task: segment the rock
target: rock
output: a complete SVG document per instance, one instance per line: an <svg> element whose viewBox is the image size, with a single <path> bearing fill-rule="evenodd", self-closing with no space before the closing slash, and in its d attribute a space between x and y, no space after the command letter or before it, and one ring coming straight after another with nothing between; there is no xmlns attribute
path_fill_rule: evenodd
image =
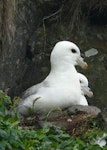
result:
<svg viewBox="0 0 107 150"><path fill-rule="evenodd" d="M98 108L94 106L84 106L80 105L76 105L74 106L70 106L68 109L68 113L71 115L81 112L84 112L90 114L97 115L102 112L101 111L99 108Z"/></svg>
<svg viewBox="0 0 107 150"><path fill-rule="evenodd" d="M4 10L0 11L3 12L2 18L3 18L2 22L3 26L2 25L3 30L1 31L3 31L0 35L2 35L2 51L0 51L0 89L4 90L9 87L10 88L9 95L13 97L20 94L24 89L26 87L26 83L25 79L26 71L28 74L31 70L27 70L30 68L32 69L33 72L34 68L31 68L32 65L32 51L31 46L33 45L29 45L30 38L32 34L36 31L43 17L43 14L40 8L37 7L37 2L35 6L35 1L30 1L27 3L24 1L17 0L17 4L12 1L10 1L2 2L4 4L2 5L0 0L0 6L2 6L1 9L5 5ZM34 85L35 79L39 79L41 74L32 72L32 77L34 75L35 77L33 81L32 81ZM29 81L32 85L31 81L31 77ZM33 43L36 39L35 39L31 42ZM19 13L17 15L16 11L17 12Z"/></svg>
<svg viewBox="0 0 107 150"><path fill-rule="evenodd" d="M107 108L105 109L101 112L101 115L103 119L105 124L104 123L104 127L107 131Z"/></svg>
<svg viewBox="0 0 107 150"><path fill-rule="evenodd" d="M93 124L97 125L96 126L104 128L105 123L103 117L102 119L101 111L100 109L94 106L82 106L78 105L76 106L72 106L65 110L62 110L51 112L50 113L44 121L43 120L39 122L41 126L48 125L48 126L53 125L59 126L64 130L71 135L73 135L78 136L82 134L88 130L92 128Z"/></svg>

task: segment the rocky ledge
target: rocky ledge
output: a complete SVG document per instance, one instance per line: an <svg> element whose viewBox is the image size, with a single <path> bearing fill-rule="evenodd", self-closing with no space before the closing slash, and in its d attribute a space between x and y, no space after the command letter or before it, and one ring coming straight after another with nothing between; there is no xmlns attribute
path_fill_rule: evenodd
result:
<svg viewBox="0 0 107 150"><path fill-rule="evenodd" d="M52 111L49 112L45 118L46 119L39 120L37 116L35 116L28 118L24 121L24 123L23 127L28 126L34 126L35 129L37 129L44 126L45 125L49 126L54 125L61 127L64 130L71 135L78 136L89 130L91 130L94 126L97 127L104 129L106 129L107 123L107 118L105 118L100 109L94 106L86 106L74 105L76 106L72 106L64 110L62 110L58 108L56 110Z"/></svg>

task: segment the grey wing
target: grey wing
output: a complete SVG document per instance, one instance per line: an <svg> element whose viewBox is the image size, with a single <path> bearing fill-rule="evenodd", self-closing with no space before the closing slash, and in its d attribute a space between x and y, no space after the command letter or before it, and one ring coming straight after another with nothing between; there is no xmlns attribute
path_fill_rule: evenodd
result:
<svg viewBox="0 0 107 150"><path fill-rule="evenodd" d="M30 96L31 95L36 94L39 90L41 88L49 86L48 82L46 81L44 81L40 83L33 86L29 88L25 91L23 92L21 98L24 99Z"/></svg>

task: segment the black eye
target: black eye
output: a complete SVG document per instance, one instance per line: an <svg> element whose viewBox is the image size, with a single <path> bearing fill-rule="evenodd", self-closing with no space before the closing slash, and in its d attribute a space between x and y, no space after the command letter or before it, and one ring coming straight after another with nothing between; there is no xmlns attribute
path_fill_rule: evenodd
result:
<svg viewBox="0 0 107 150"><path fill-rule="evenodd" d="M82 83L81 79L80 82L81 83Z"/></svg>
<svg viewBox="0 0 107 150"><path fill-rule="evenodd" d="M72 53L76 53L76 50L75 49L71 49Z"/></svg>

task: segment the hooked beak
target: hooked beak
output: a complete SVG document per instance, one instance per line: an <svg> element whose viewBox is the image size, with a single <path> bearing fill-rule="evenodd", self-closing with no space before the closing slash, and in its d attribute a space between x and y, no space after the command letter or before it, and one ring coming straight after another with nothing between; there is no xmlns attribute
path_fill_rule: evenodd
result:
<svg viewBox="0 0 107 150"><path fill-rule="evenodd" d="M84 87L86 86L82 87L82 89L84 93L84 95L86 95L91 98L92 96L93 98L93 93L89 87Z"/></svg>
<svg viewBox="0 0 107 150"><path fill-rule="evenodd" d="M80 68L87 69L88 65L83 59L81 56L77 59L77 64L80 66L82 67Z"/></svg>

